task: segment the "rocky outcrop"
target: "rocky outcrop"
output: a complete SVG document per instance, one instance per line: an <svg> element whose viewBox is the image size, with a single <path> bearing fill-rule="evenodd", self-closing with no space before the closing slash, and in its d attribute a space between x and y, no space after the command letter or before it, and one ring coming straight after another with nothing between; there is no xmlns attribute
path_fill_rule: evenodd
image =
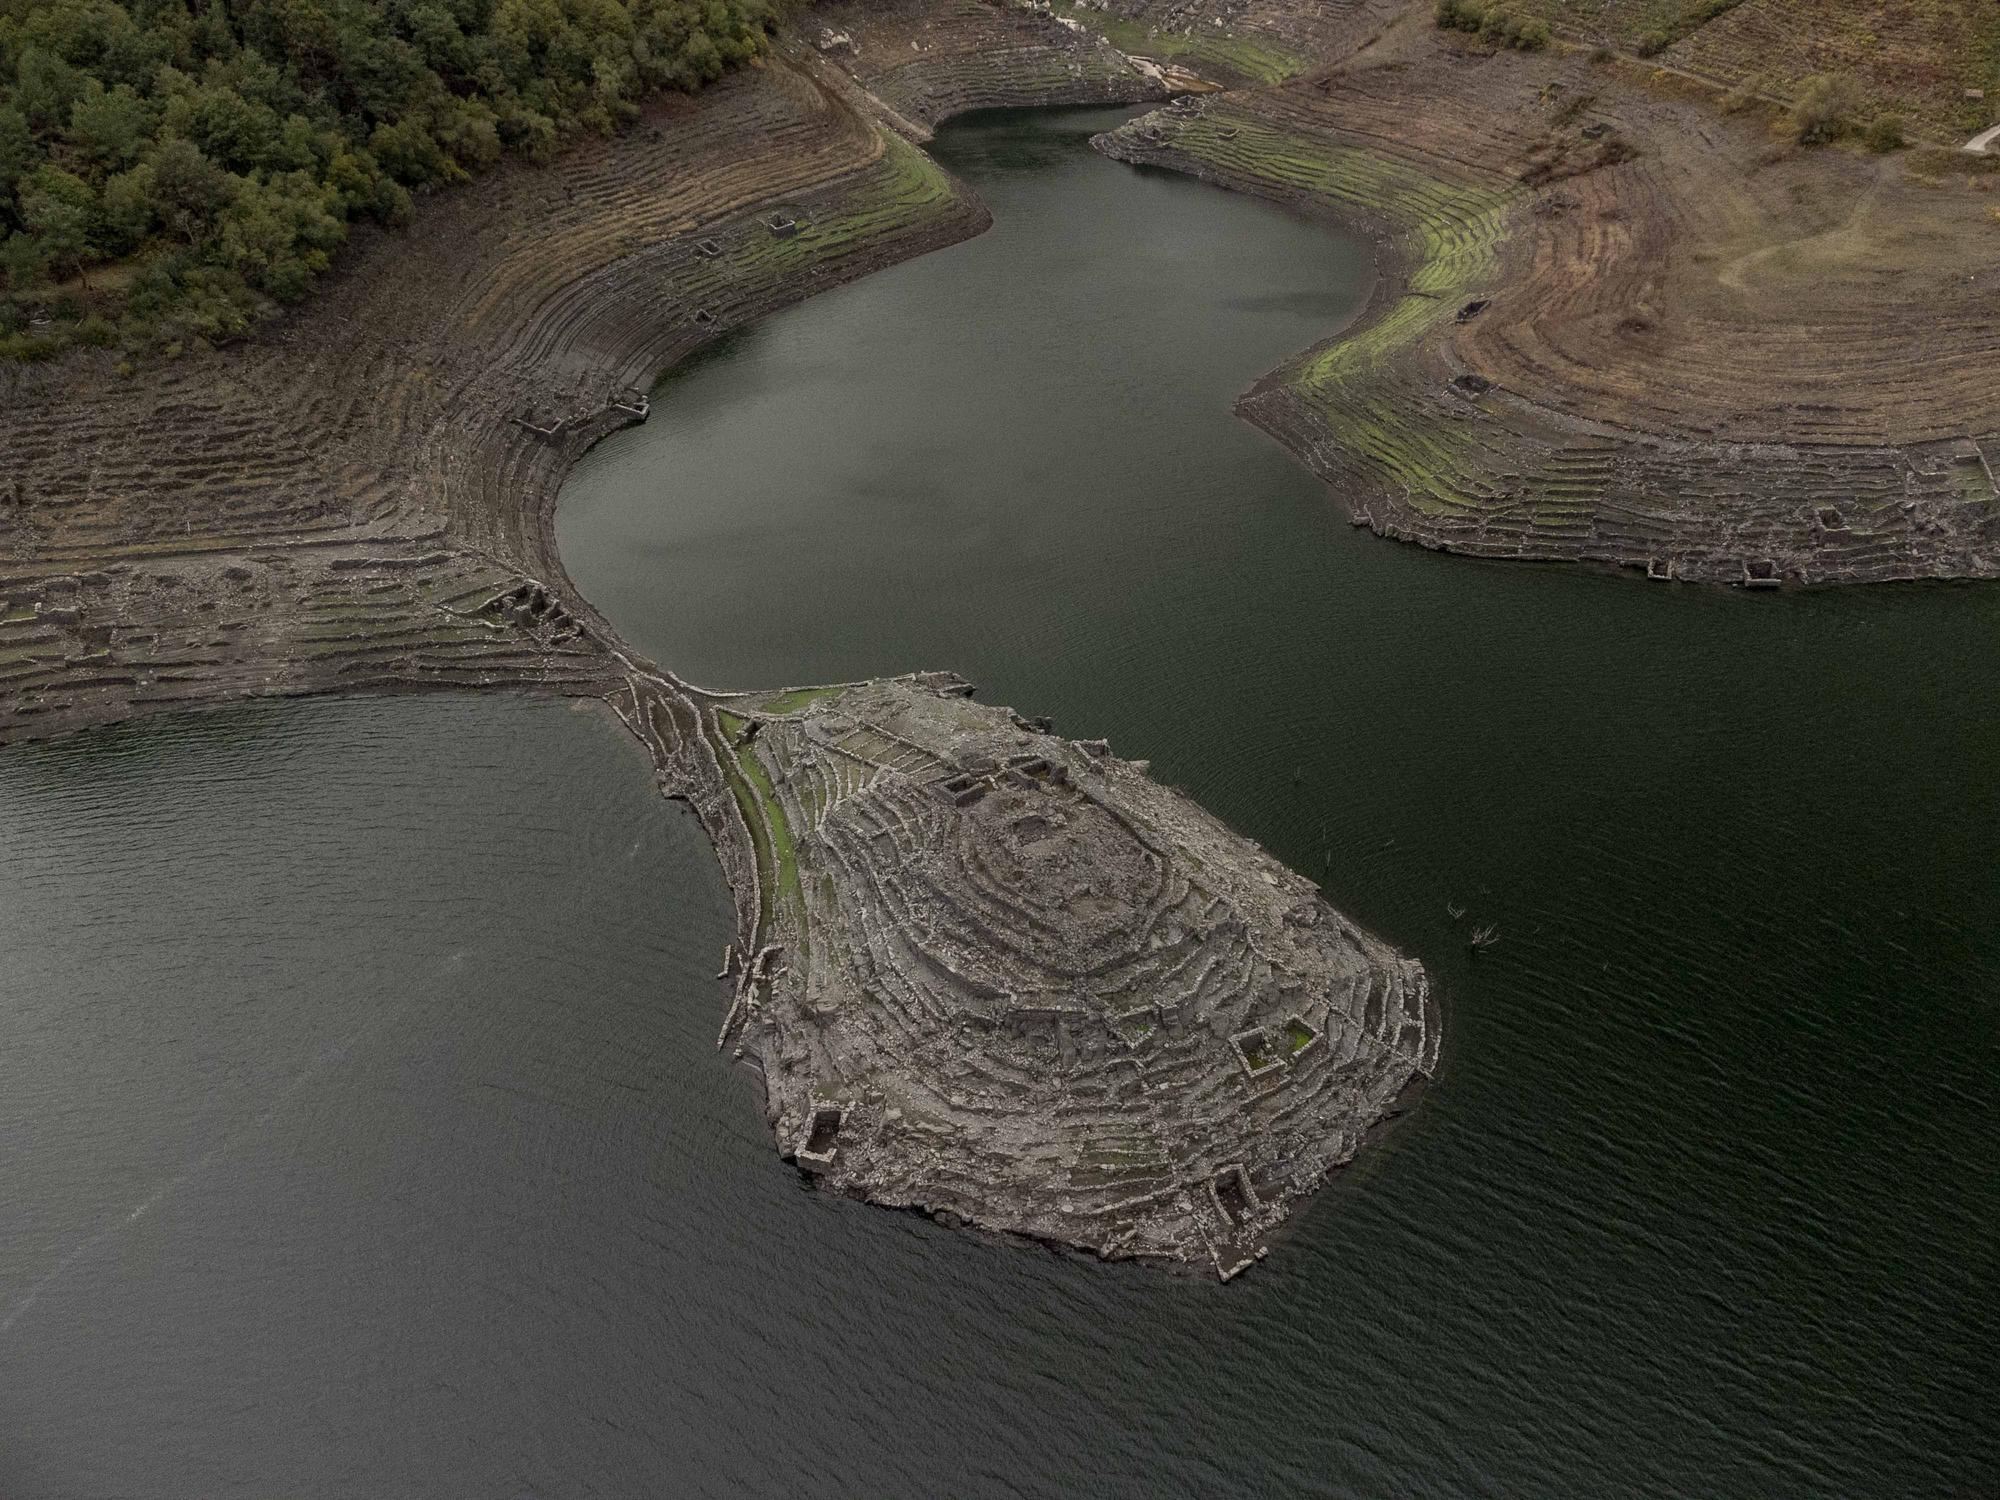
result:
<svg viewBox="0 0 2000 1500"><path fill-rule="evenodd" d="M714 702L713 736L754 834L761 904L759 935L726 966L735 994L724 1036L761 1063L779 1147L830 1182L873 1200L1124 1257L1210 1262L1226 1279L1260 1256L1264 1240L1437 1064L1440 1026L1421 968L1339 916L1312 885L1102 744L1070 742L1005 710L971 703L965 683L931 677Z"/></svg>

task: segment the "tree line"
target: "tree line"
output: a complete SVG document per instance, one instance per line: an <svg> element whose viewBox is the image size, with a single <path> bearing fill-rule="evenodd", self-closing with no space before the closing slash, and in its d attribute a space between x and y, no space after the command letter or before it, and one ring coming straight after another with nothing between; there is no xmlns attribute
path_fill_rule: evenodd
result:
<svg viewBox="0 0 2000 1500"><path fill-rule="evenodd" d="M397 224L410 214L413 190L461 181L509 154L544 160L577 131L609 132L635 115L639 101L660 89L694 90L757 51L765 34L767 0L124 0L0 0L0 358L48 358L73 342L173 351L241 331L264 309L302 296L358 220Z"/></svg>

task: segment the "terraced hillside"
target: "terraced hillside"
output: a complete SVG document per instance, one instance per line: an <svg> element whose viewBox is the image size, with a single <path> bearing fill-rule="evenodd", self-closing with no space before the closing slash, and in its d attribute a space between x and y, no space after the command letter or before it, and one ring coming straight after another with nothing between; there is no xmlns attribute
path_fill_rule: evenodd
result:
<svg viewBox="0 0 2000 1500"><path fill-rule="evenodd" d="M1695 30L1664 54L1663 61L1733 85L1753 79L1760 88L1790 98L1804 80L1816 74L1845 74L1860 83L1872 109L1904 115L1912 126L1953 137L1986 128L2000 109L2000 9L1981 0L1747 0Z"/></svg>
<svg viewBox="0 0 2000 1500"><path fill-rule="evenodd" d="M1721 119L1704 102L1652 90L1578 57L1542 58L1465 47L1415 16L1364 58L1305 82L1182 103L1132 123L1102 143L1112 154L1379 224L1404 268L1361 327L1307 354L1250 393L1243 409L1335 482L1357 518L1385 534L1485 556L1613 561L1666 577L1757 583L1989 575L2000 562L2000 522L1991 467L2000 428L1984 395L2000 362L2000 332L1979 276L1992 222L1974 194L1929 189L1875 158L1793 153L1774 159L1760 127Z"/></svg>
<svg viewBox="0 0 2000 1500"><path fill-rule="evenodd" d="M903 118L925 128L968 109L1050 103L1086 104L1163 97L1165 91L1115 48L1076 27L1063 25L1046 10L965 0L844 0L816 11L816 27L807 27L821 50Z"/></svg>
<svg viewBox="0 0 2000 1500"><path fill-rule="evenodd" d="M1508 10L1544 19L1560 38L1585 46L1607 45L1711 82L1720 90L1744 87L1766 96L1789 101L1806 79L1818 74L1844 74L1860 86L1865 118L1884 112L1900 115L1914 132L1949 137L1989 125L1987 102L1968 97L1968 90L1987 91L2000 101L2000 11L1980 0L1508 0Z"/></svg>
<svg viewBox="0 0 2000 1500"><path fill-rule="evenodd" d="M123 378L88 360L12 375L0 502L0 646L13 690L0 699L0 739L226 694L513 681L592 687L617 675L574 601L523 611L495 601L522 587L568 598L541 524L561 474L596 436L643 415L644 391L660 368L718 333L787 299L975 229L984 221L931 164L797 68L775 67L722 86L712 98L662 107L643 129L572 154L560 173L517 170L443 207L415 242L380 242L305 315L249 345ZM763 219L786 212L797 227L780 236Z"/></svg>
<svg viewBox="0 0 2000 1500"><path fill-rule="evenodd" d="M1363 44L1402 8L1397 0L1053 0L1056 13L1105 36L1126 52L1185 67L1206 78L1234 87L1272 84L1344 57Z"/></svg>

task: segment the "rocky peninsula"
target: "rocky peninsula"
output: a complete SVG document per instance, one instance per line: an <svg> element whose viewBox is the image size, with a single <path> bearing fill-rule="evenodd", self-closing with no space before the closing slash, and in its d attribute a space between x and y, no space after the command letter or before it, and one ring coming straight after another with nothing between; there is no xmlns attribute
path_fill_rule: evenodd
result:
<svg viewBox="0 0 2000 1500"><path fill-rule="evenodd" d="M736 887L757 892L756 944L724 955L736 992L722 1035L761 1064L780 1145L802 1165L870 1199L1121 1255L1212 1263L1226 1279L1261 1253L1261 1242L1437 1064L1440 1025L1421 967L1341 918L1310 884L1100 742L1069 742L1013 712L970 702L968 683L924 676L713 703L713 747L752 837L754 860Z"/></svg>

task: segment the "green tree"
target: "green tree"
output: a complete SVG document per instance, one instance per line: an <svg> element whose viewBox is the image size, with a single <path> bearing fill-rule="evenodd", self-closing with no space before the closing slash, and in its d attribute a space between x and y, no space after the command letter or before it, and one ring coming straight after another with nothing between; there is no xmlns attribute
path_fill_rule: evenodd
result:
<svg viewBox="0 0 2000 1500"><path fill-rule="evenodd" d="M23 181L18 190L21 214L27 232L39 241L45 264L57 277L82 273L96 254L92 234L96 226L95 195L87 182L51 164L44 164Z"/></svg>
<svg viewBox="0 0 2000 1500"><path fill-rule="evenodd" d="M10 215L12 197L20 180L32 169L38 154L25 117L19 109L0 104L0 224L4 224Z"/></svg>
<svg viewBox="0 0 2000 1500"><path fill-rule="evenodd" d="M150 162L154 209L160 223L176 238L193 245L206 236L217 214L230 196L231 178L190 141L170 138L159 147Z"/></svg>
<svg viewBox="0 0 2000 1500"><path fill-rule="evenodd" d="M176 94L166 105L162 124L166 133L191 141L210 159L229 171L247 172L270 166L281 136L282 122L271 108L226 87L205 84Z"/></svg>
<svg viewBox="0 0 2000 1500"><path fill-rule="evenodd" d="M390 175L400 182L413 186L447 180L464 175L443 149L430 129L416 117L379 125L369 138L368 149Z"/></svg>
<svg viewBox="0 0 2000 1500"><path fill-rule="evenodd" d="M1794 130L1801 144L1814 145L1838 139L1853 130L1855 115L1863 100L1859 85L1849 76L1842 74L1821 74L1808 78L1798 89L1792 109Z"/></svg>
<svg viewBox="0 0 2000 1500"><path fill-rule="evenodd" d="M30 45L23 50L17 64L13 90L14 102L37 132L55 133L67 124L71 110L86 91L86 77L58 55L40 46Z"/></svg>
<svg viewBox="0 0 2000 1500"><path fill-rule="evenodd" d="M411 188L460 180L512 152L541 161L581 130L608 131L633 117L643 96L662 87L694 88L757 52L768 12L761 0L0 0L0 356L44 357L67 337L102 342L121 308L125 338L180 347L242 328L260 305L301 295L360 217L398 224L411 214ZM47 334L22 335L25 317L46 307L46 280L80 273L111 255L130 263L121 303L95 298L85 320Z"/></svg>
<svg viewBox="0 0 2000 1500"><path fill-rule="evenodd" d="M67 138L79 161L98 174L120 171L135 163L158 129L154 110L129 85L120 83L107 90L95 79L90 79L84 94L72 107Z"/></svg>
<svg viewBox="0 0 2000 1500"><path fill-rule="evenodd" d="M101 213L105 235L114 250L122 254L135 248L153 235L161 225L154 171L151 162L142 164L110 178L105 184L101 198Z"/></svg>
<svg viewBox="0 0 2000 1500"><path fill-rule="evenodd" d="M11 295L16 296L38 290L47 280L48 256L43 242L32 234L16 232L10 235L0 245L0 272Z"/></svg>
<svg viewBox="0 0 2000 1500"><path fill-rule="evenodd" d="M242 277L246 283L282 301L296 300L328 262L328 253L344 239L345 228L335 211L338 196L303 172L283 174L264 182L242 182L220 214L217 226L217 245L221 262Z"/></svg>

